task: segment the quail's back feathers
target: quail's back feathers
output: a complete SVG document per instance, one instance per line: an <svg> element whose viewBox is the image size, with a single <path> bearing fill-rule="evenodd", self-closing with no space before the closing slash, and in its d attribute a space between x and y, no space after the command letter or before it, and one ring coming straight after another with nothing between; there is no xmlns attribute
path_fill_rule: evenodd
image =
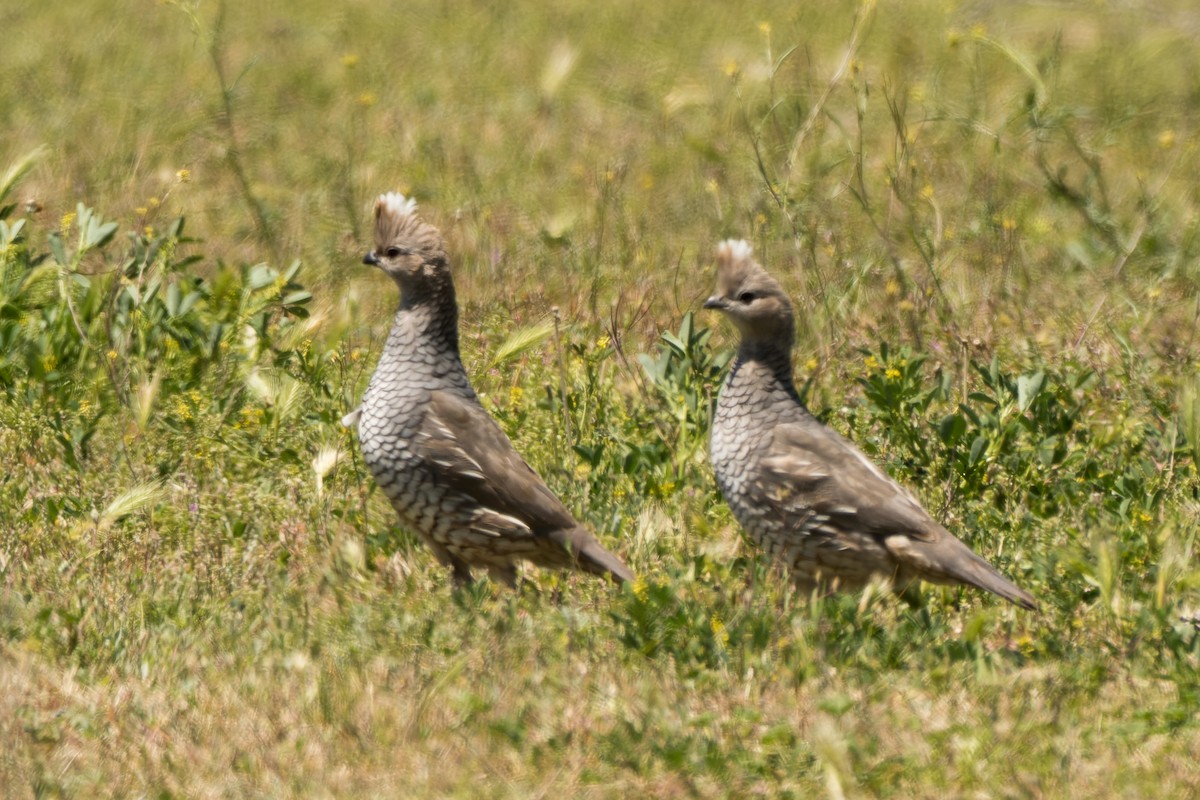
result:
<svg viewBox="0 0 1200 800"><path fill-rule="evenodd" d="M914 498L868 459L855 445L814 418L802 404L793 384L791 361L794 321L791 305L778 282L755 262L748 243L727 240L717 250L717 291L704 305L724 312L742 334L738 353L720 394L711 436L711 457L717 481L735 516L751 537L773 557L783 560L796 583L804 588L855 589L877 575L890 578L901 587L917 579L938 583L967 584L982 588L1027 608L1036 608L1035 598L1013 584L928 515Z"/></svg>
<svg viewBox="0 0 1200 800"><path fill-rule="evenodd" d="M363 261L379 267L397 281L402 300L382 355L362 400L358 426L364 460L407 528L420 537L442 563L452 568L456 582L471 581L471 567L482 567L509 584L515 580L515 564L523 558L545 567L573 568L623 581L633 577L627 566L607 551L578 523L532 468L516 453L506 435L480 405L459 357L457 323L457 303L441 233L418 217L415 203L394 192L380 196L375 205L374 248Z"/></svg>

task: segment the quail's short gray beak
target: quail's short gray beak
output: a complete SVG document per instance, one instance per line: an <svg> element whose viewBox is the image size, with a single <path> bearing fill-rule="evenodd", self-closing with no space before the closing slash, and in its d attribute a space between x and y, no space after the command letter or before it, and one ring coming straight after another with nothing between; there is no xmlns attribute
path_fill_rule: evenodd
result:
<svg viewBox="0 0 1200 800"><path fill-rule="evenodd" d="M373 250L368 252L363 256L362 263L373 266L378 266L379 262Z"/></svg>
<svg viewBox="0 0 1200 800"><path fill-rule="evenodd" d="M708 309L713 309L722 310L727 307L727 303L725 299L717 295L709 297L703 304L703 308Z"/></svg>

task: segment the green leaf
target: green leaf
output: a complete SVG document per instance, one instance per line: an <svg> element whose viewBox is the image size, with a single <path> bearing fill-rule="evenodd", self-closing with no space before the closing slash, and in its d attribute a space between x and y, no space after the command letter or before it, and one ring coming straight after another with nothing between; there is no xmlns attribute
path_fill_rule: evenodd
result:
<svg viewBox="0 0 1200 800"><path fill-rule="evenodd" d="M60 234L55 231L48 236L48 245L55 260L58 264L65 267L69 265L64 243Z"/></svg>
<svg viewBox="0 0 1200 800"><path fill-rule="evenodd" d="M1044 384L1045 376L1043 371L1031 374L1019 376L1017 383L1018 405L1021 412L1026 412L1036 398L1040 394Z"/></svg>
<svg viewBox="0 0 1200 800"><path fill-rule="evenodd" d="M973 466L979 462L988 443L987 437L981 434L976 437L972 443L968 458L968 465Z"/></svg>
<svg viewBox="0 0 1200 800"><path fill-rule="evenodd" d="M307 302L312 299L312 293L306 290L298 290L290 293L281 300L282 305L288 306L293 305L299 305Z"/></svg>
<svg viewBox="0 0 1200 800"><path fill-rule="evenodd" d="M274 283L278 277L278 273L266 264L258 264L251 268L250 274L248 280L248 285L251 290L259 290Z"/></svg>
<svg viewBox="0 0 1200 800"><path fill-rule="evenodd" d="M952 444L956 442L966 433L967 427L966 421L962 415L958 414L951 414L946 416L940 421L938 429L942 441L947 444Z"/></svg>
<svg viewBox="0 0 1200 800"><path fill-rule="evenodd" d="M172 317L178 316L181 302L181 291L177 282L172 282L168 287L165 299L165 305L168 315Z"/></svg>

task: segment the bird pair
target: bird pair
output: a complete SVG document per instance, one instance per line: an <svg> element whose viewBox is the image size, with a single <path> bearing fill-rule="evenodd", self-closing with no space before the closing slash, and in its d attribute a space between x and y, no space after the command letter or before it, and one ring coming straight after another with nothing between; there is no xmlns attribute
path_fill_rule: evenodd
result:
<svg viewBox="0 0 1200 800"><path fill-rule="evenodd" d="M385 271L399 285L401 300L387 343L362 400L356 421L364 460L406 527L421 539L460 584L472 581L472 568L484 568L498 581L515 584L517 563L525 559L543 567L573 569L629 582L634 574L577 521L513 447L505 434L480 404L459 356L457 303L444 243L439 231L418 216L415 202L395 192L379 196L374 207L374 247L362 260ZM876 576L888 577L901 589L916 580L978 586L1026 608L1037 608L1033 597L1013 584L931 518L914 499L850 442L813 418L801 403L792 379L793 310L779 283L756 263L745 241L725 241L717 248L717 292L703 304L727 314L741 335L739 348L720 395L711 435L711 457L718 484L739 523L770 556L782 560L800 589L857 589Z"/></svg>

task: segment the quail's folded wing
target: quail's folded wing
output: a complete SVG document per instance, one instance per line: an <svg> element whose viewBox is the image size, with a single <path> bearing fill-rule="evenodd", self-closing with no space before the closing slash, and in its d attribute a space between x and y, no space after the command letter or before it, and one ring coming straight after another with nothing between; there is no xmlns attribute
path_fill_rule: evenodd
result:
<svg viewBox="0 0 1200 800"><path fill-rule="evenodd" d="M903 488L879 469L851 442L813 418L777 426L770 449L761 461L761 479L773 483L776 496L782 498L789 497L828 521L831 528L870 534L880 539L897 534L923 540L937 538L940 527Z"/></svg>
<svg viewBox="0 0 1200 800"><path fill-rule="evenodd" d="M535 534L542 535L578 524L570 513L518 453L500 427L476 402L446 391L433 391L416 442L418 450L434 469L438 482L474 499L481 506L515 520Z"/></svg>

